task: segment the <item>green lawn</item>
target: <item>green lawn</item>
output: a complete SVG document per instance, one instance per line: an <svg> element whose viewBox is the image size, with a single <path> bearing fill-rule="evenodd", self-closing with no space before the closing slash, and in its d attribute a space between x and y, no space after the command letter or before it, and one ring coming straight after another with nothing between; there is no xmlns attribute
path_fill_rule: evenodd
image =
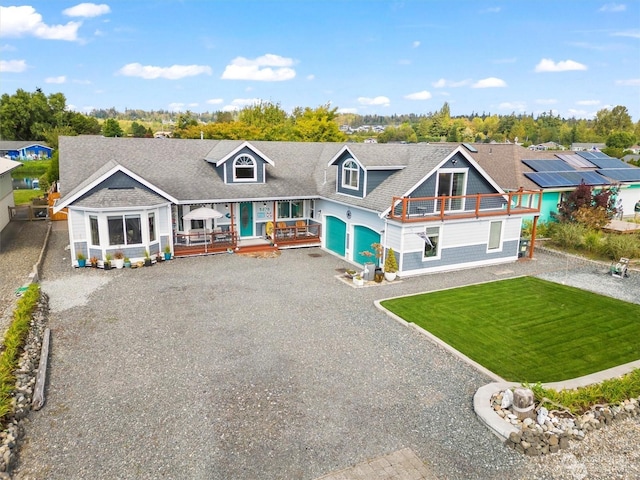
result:
<svg viewBox="0 0 640 480"><path fill-rule="evenodd" d="M14 197L14 201L15 205L29 204L33 198L40 197L45 193L41 190L25 189L20 190L13 190Z"/></svg>
<svg viewBox="0 0 640 480"><path fill-rule="evenodd" d="M640 359L640 306L566 286L530 277L513 279L383 301L383 306L407 321L415 323L506 380L531 383L560 381L577 377Z"/></svg>

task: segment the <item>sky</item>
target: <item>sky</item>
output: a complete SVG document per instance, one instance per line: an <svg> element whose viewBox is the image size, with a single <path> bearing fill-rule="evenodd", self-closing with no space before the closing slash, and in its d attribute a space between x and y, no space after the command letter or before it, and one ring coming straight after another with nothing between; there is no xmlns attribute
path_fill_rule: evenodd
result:
<svg viewBox="0 0 640 480"><path fill-rule="evenodd" d="M0 93L14 94L20 88L33 93L38 87L47 94L63 92L69 108L83 113L102 108L205 112L237 110L260 101L276 103L289 113L296 107L316 107L327 104L341 112L384 115L437 112L447 101L452 115L529 113L537 116L546 111L567 118L593 118L599 109L626 106L634 122L640 121L640 0L617 2L585 0L367 0L113 0L106 3L49 0L8 3L2 0L0 11Z"/></svg>

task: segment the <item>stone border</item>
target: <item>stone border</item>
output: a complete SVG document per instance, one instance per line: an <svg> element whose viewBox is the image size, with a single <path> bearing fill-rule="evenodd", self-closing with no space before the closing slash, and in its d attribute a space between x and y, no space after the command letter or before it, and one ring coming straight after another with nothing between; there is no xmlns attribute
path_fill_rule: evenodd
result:
<svg viewBox="0 0 640 480"><path fill-rule="evenodd" d="M24 433L23 420L30 412L33 394L37 376L43 337L48 317L48 297L41 292L40 298L32 316L31 324L15 374L16 379L15 388L12 394L12 405L13 411L6 415L6 428L0 432L0 480L11 479L10 472L15 463L22 437ZM38 259L28 276L28 281L22 286L27 286L33 283L38 283L52 228L52 222L50 221ZM10 319L16 307L18 299L17 297L7 311ZM46 385L46 370L43 374Z"/></svg>

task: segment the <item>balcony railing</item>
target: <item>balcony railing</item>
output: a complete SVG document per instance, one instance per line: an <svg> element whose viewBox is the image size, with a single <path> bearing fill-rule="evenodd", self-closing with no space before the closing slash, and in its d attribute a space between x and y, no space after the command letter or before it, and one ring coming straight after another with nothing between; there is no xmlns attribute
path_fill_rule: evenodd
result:
<svg viewBox="0 0 640 480"><path fill-rule="evenodd" d="M540 212L542 199L542 190L519 190L502 194L481 194L457 196L422 197L393 197L389 218L403 222L442 221L446 219L457 219L512 215L535 214Z"/></svg>
<svg viewBox="0 0 640 480"><path fill-rule="evenodd" d="M275 236L275 241L278 243L286 243L288 242L295 243L318 240L320 236L320 224L316 223L310 223L312 224L285 226L281 225L276 227L274 232Z"/></svg>

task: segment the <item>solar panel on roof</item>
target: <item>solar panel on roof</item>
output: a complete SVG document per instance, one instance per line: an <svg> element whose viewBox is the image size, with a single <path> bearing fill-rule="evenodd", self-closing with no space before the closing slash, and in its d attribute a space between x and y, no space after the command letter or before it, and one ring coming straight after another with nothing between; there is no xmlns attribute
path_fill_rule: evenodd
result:
<svg viewBox="0 0 640 480"><path fill-rule="evenodd" d="M608 159L612 157L610 157L604 153L599 151L579 151L581 152L576 152L576 154L584 158L589 160L598 159Z"/></svg>
<svg viewBox="0 0 640 480"><path fill-rule="evenodd" d="M609 158L603 159L604 158L592 159L591 162L594 163L598 168L605 169L634 168L628 164L618 159L607 157Z"/></svg>
<svg viewBox="0 0 640 480"><path fill-rule="evenodd" d="M567 163L575 168L595 168L595 165L580 156L576 154L556 154L556 156Z"/></svg>
<svg viewBox="0 0 640 480"><path fill-rule="evenodd" d="M561 160L543 160L538 159L534 160L522 160L522 162L537 172L546 172L569 171L574 171L574 168Z"/></svg>
<svg viewBox="0 0 640 480"><path fill-rule="evenodd" d="M640 168L619 168L614 169L601 169L597 170L598 173L613 180L618 181L640 181Z"/></svg>
<svg viewBox="0 0 640 480"><path fill-rule="evenodd" d="M580 185L583 182L588 185L606 185L611 183L607 179L599 175L594 171L562 171L558 172L528 172L523 174L542 188L561 187L571 187Z"/></svg>
<svg viewBox="0 0 640 480"><path fill-rule="evenodd" d="M583 182L588 185L602 185L611 184L608 180L594 171L582 171L580 172L560 172L558 173L571 182L573 182L572 185L577 186Z"/></svg>

